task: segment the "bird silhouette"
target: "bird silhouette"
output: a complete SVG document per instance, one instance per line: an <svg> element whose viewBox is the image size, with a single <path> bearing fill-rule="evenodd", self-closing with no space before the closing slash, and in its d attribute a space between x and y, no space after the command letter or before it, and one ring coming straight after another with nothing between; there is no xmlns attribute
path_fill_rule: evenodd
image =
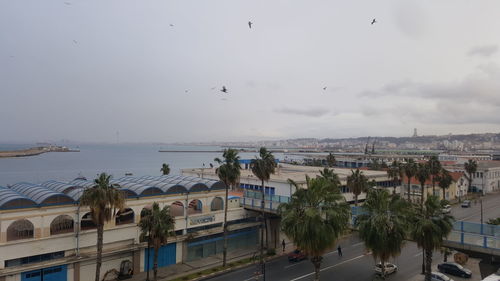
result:
<svg viewBox="0 0 500 281"><path fill-rule="evenodd" d="M69 2L64 2L65 5L71 5L73 3Z"/></svg>
<svg viewBox="0 0 500 281"><path fill-rule="evenodd" d="M250 21L249 20L248 25L250 29L252 28L252 24L254 24Z"/></svg>
<svg viewBox="0 0 500 281"><path fill-rule="evenodd" d="M175 26L173 24L169 24L170 28L171 27Z"/></svg>
<svg viewBox="0 0 500 281"><path fill-rule="evenodd" d="M220 91L224 93L227 93L228 92L226 87L224 85Z"/></svg>
<svg viewBox="0 0 500 281"><path fill-rule="evenodd" d="M328 87L323 87L323 90L326 90L327 88Z"/></svg>
<svg viewBox="0 0 500 281"><path fill-rule="evenodd" d="M371 23L372 25L377 22L375 18L374 18Z"/></svg>
<svg viewBox="0 0 500 281"><path fill-rule="evenodd" d="M189 90L185 90L185 93L188 93Z"/></svg>
<svg viewBox="0 0 500 281"><path fill-rule="evenodd" d="M76 44L78 44L78 41L74 40L72 41Z"/></svg>

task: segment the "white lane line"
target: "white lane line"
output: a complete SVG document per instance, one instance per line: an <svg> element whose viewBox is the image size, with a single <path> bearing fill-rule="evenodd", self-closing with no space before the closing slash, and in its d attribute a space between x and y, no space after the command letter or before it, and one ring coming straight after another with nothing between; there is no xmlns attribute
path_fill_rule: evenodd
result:
<svg viewBox="0 0 500 281"><path fill-rule="evenodd" d="M337 250L330 252L325 254L324 256L328 256L332 254L337 253Z"/></svg>
<svg viewBox="0 0 500 281"><path fill-rule="evenodd" d="M362 255L346 260L337 264L326 267L321 269L320 271L324 271L340 265L356 260L366 256L367 255ZM290 281L294 281L299 280L304 278L316 274L313 272L296 278L295 279L291 279Z"/></svg>
<svg viewBox="0 0 500 281"><path fill-rule="evenodd" d="M364 244L364 242L361 242L351 245L351 247L356 247Z"/></svg>
<svg viewBox="0 0 500 281"><path fill-rule="evenodd" d="M284 266L284 269L287 269L297 265L298 265L303 263L297 262L296 263L286 266Z"/></svg>
<svg viewBox="0 0 500 281"><path fill-rule="evenodd" d="M422 255L422 252L418 252L418 253L414 255L414 257L418 257L418 256Z"/></svg>

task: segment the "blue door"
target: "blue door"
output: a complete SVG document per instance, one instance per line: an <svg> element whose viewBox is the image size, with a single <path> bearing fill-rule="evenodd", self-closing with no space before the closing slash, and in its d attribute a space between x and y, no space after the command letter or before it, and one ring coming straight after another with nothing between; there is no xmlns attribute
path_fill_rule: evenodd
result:
<svg viewBox="0 0 500 281"><path fill-rule="evenodd" d="M176 263L176 243L173 243L162 246L159 250L158 257L158 268L174 264ZM150 270L153 269L154 261L154 248L150 248L149 251L149 256L148 254L148 250L146 247L145 252L145 259L144 263L146 270ZM148 259L148 255L149 257L149 262Z"/></svg>
<svg viewBox="0 0 500 281"><path fill-rule="evenodd" d="M21 281L67 281L67 265L60 265L62 266L57 266L33 271L25 272L21 273Z"/></svg>
<svg viewBox="0 0 500 281"><path fill-rule="evenodd" d="M21 275L21 281L41 281L41 270L34 270L36 271L23 272Z"/></svg>
<svg viewBox="0 0 500 281"><path fill-rule="evenodd" d="M43 269L43 272L42 281L66 281L67 279L67 269L66 265L62 265L60 266L52 267Z"/></svg>

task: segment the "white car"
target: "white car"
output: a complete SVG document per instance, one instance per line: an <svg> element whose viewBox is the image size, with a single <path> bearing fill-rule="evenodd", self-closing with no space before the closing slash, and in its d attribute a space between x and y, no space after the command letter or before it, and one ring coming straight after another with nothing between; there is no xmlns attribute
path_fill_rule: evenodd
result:
<svg viewBox="0 0 500 281"><path fill-rule="evenodd" d="M436 272L431 272L431 281L455 281L442 273Z"/></svg>
<svg viewBox="0 0 500 281"><path fill-rule="evenodd" d="M496 281L500 280L500 268L497 272L492 274L488 276L484 279L481 280L483 281Z"/></svg>
<svg viewBox="0 0 500 281"><path fill-rule="evenodd" d="M443 205L442 212L445 214L449 214L451 211L451 206L449 205L445 205L444 207Z"/></svg>
<svg viewBox="0 0 500 281"><path fill-rule="evenodd" d="M391 263L385 263L385 274L388 275L397 272L398 269L397 266ZM377 274L381 275L382 273L382 265L383 264L379 263L375 265L374 269L376 273Z"/></svg>

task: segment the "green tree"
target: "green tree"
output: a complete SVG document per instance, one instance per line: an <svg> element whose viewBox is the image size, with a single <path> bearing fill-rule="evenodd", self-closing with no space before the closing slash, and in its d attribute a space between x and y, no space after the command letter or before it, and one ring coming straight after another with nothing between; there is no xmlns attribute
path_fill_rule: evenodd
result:
<svg viewBox="0 0 500 281"><path fill-rule="evenodd" d="M445 190L449 188L449 187L452 183L453 180L451 175L450 174L446 169L442 168L439 175L437 177L439 187L442 189L442 199L445 200L446 200L445 194Z"/></svg>
<svg viewBox="0 0 500 281"><path fill-rule="evenodd" d="M98 178L94 180L95 185L91 188L86 189L83 193L80 199L80 205L89 207L93 222L97 225L97 249L96 266L95 281L100 281L100 271L102 263L103 235L105 222L109 221L116 215L116 211L122 209L124 205L124 197L122 192L115 186L110 184L111 176L105 173L101 173Z"/></svg>
<svg viewBox="0 0 500 281"><path fill-rule="evenodd" d="M318 171L320 172L320 176L317 177L322 177L333 182L336 186L340 186L340 180L338 176L334 171L333 169L323 168L325 169Z"/></svg>
<svg viewBox="0 0 500 281"><path fill-rule="evenodd" d="M442 246L444 238L451 232L453 224L453 217L447 214L443 214L439 198L437 196L431 195L427 199L422 210L415 210L413 216L411 223L412 228L411 231L411 238L417 243L418 247L423 249L425 253L425 281L431 281L431 270L433 250L439 250Z"/></svg>
<svg viewBox="0 0 500 281"><path fill-rule="evenodd" d="M239 162L239 158L237 150L233 149L225 149L223 153L223 159L215 158L214 161L220 165L216 170L216 173L221 181L224 182L225 186L224 214L223 231L224 242L223 247L223 266L226 266L227 258L227 234L228 230L227 226L228 196L228 191L229 187L235 187L239 181L241 167Z"/></svg>
<svg viewBox="0 0 500 281"><path fill-rule="evenodd" d="M355 170L351 170L351 174L347 178L347 185L351 191L354 195L355 202L355 206L359 205L358 204L358 196L367 189L368 185L368 180L366 176L358 169Z"/></svg>
<svg viewBox="0 0 500 281"><path fill-rule="evenodd" d="M167 243L168 237L172 235L174 230L175 222L173 218L170 214L169 206L164 206L161 210L157 202L154 202L151 209L143 209L141 216L141 220L138 225L141 231L141 241L146 239L153 244L154 252L154 264L153 268L154 276L154 281L157 281L158 261L158 253L161 246Z"/></svg>
<svg viewBox="0 0 500 281"><path fill-rule="evenodd" d="M379 160L380 159L374 158L376 159L372 159L368 165L369 169L372 170L380 170L381 168L381 164Z"/></svg>
<svg viewBox="0 0 500 281"><path fill-rule="evenodd" d="M424 197L425 192L426 194L425 182L429 179L430 175L430 171L429 166L425 163L418 163L416 173L415 175L419 182L420 182L421 188L421 207L423 207L425 195Z"/></svg>
<svg viewBox="0 0 500 281"><path fill-rule="evenodd" d="M265 205L265 182L269 181L271 174L275 174L276 163L275 159L272 153L265 148L266 147L261 147L259 151L259 158L252 159L250 166L253 174L261 180L261 195L262 199L261 204L261 218L262 222L266 227L266 238L267 236L267 225L265 213L264 209ZM260 258L260 262L263 266L264 234L264 228L262 224L261 229L261 237Z"/></svg>
<svg viewBox="0 0 500 281"><path fill-rule="evenodd" d="M428 162L431 177L432 185L433 195L435 195L435 184L437 180L437 178L441 172L442 166L437 156L431 156Z"/></svg>
<svg viewBox="0 0 500 281"><path fill-rule="evenodd" d="M347 229L350 215L350 208L341 194L337 186L332 182L324 178L319 177L314 179L307 178L307 189L302 189L297 186L297 191L293 194L289 203L282 203L279 208L279 213L282 219L281 222L283 232L293 241L296 246L308 255L315 268L315 280L319 280L320 274L320 268L323 257L322 256L327 250L334 246L340 235Z"/></svg>
<svg viewBox="0 0 500 281"><path fill-rule="evenodd" d="M408 183L407 190L408 191L407 198L410 203L411 201L411 196L410 198L411 190L411 178L415 176L417 169L417 165L412 158L407 161L404 166L404 171L407 178Z"/></svg>
<svg viewBox="0 0 500 281"><path fill-rule="evenodd" d="M327 155L326 159L328 167L334 167L336 164L336 160L335 156L331 153L328 154L330 155Z"/></svg>
<svg viewBox="0 0 500 281"><path fill-rule="evenodd" d="M402 166L397 161L393 161L391 165L388 169L387 172L388 177L393 180L393 195L397 194L396 193L396 188L398 184L402 179L402 174L404 171L402 170Z"/></svg>
<svg viewBox="0 0 500 281"><path fill-rule="evenodd" d="M170 171L170 168L168 164L164 163L163 162L161 170L159 171L161 171L163 175L169 175Z"/></svg>
<svg viewBox="0 0 500 281"><path fill-rule="evenodd" d="M470 191L471 189L473 177L473 174L477 172L477 168L478 168L477 162L471 159L470 159L465 163L464 164L464 168L466 172L465 176L468 181L468 190ZM461 198L460 197L460 192L459 195L459 202Z"/></svg>
<svg viewBox="0 0 500 281"><path fill-rule="evenodd" d="M386 190L380 189L373 189L368 192L366 201L362 207L364 211L363 214L359 215L356 220L356 224L358 227L360 238L365 242L365 247L371 250L375 259L380 259L382 266L382 278L385 278L385 269L384 265L389 258L398 256L401 252L402 247L408 230L408 213L409 203L403 200L398 196L390 196Z"/></svg>

